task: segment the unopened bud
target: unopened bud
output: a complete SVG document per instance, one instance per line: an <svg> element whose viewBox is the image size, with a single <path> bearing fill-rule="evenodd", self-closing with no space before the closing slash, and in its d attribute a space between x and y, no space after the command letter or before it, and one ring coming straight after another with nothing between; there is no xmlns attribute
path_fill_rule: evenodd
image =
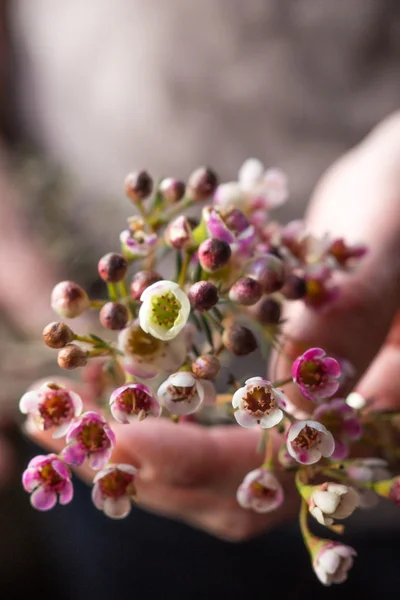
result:
<svg viewBox="0 0 400 600"><path fill-rule="evenodd" d="M59 316L66 318L74 318L82 314L89 307L90 303L88 296L85 290L77 284L71 281L62 281L53 288L51 295L51 307Z"/></svg>
<svg viewBox="0 0 400 600"><path fill-rule="evenodd" d="M280 303L274 299L267 296L265 296L251 309L252 313L257 320L261 323L265 325L275 325L279 323L281 316L282 309Z"/></svg>
<svg viewBox="0 0 400 600"><path fill-rule="evenodd" d="M140 300L140 298L145 289L154 283L163 279L163 277L158 273L154 271L150 270L143 270L135 273L132 279L131 286L131 294L134 300Z"/></svg>
<svg viewBox="0 0 400 600"><path fill-rule="evenodd" d="M285 282L281 290L281 292L287 299L292 300L297 300L302 298L306 296L307 292L307 284L305 279L295 274L291 274L286 277Z"/></svg>
<svg viewBox="0 0 400 600"><path fill-rule="evenodd" d="M175 248L177 250L184 250L190 248L194 243L191 226L187 216L181 215L168 224L165 233L165 240L168 246Z"/></svg>
<svg viewBox="0 0 400 600"><path fill-rule="evenodd" d="M262 289L260 283L255 279L251 277L242 277L234 283L229 292L229 298L234 302L236 302L242 305L249 306L255 304L260 298L262 293Z"/></svg>
<svg viewBox="0 0 400 600"><path fill-rule="evenodd" d="M225 211L224 215L223 220L227 228L237 234L239 234L246 230L249 226L249 222L243 212L240 209L234 208L229 209L231 210Z"/></svg>
<svg viewBox="0 0 400 600"><path fill-rule="evenodd" d="M200 379L204 379L209 380L215 379L220 371L220 363L219 359L215 356L208 354L197 357L192 363L192 371L196 377Z"/></svg>
<svg viewBox="0 0 400 600"><path fill-rule="evenodd" d="M99 316L100 321L103 326L108 329L113 330L119 330L123 329L126 325L129 319L129 312L127 308L124 304L117 302L108 302L101 308Z"/></svg>
<svg viewBox="0 0 400 600"><path fill-rule="evenodd" d="M246 266L245 269L246 274L257 280L260 284L264 293L272 293L281 289L285 281L285 273L284 264L282 260L270 253L252 259Z"/></svg>
<svg viewBox="0 0 400 600"><path fill-rule="evenodd" d="M222 341L225 347L237 356L242 356L252 353L257 347L257 341L252 331L244 326L234 324L226 327L222 335Z"/></svg>
<svg viewBox="0 0 400 600"><path fill-rule="evenodd" d="M58 365L62 368L68 370L72 370L76 368L81 367L86 365L88 360L88 352L85 350L74 344L69 344L60 350L58 354Z"/></svg>
<svg viewBox="0 0 400 600"><path fill-rule="evenodd" d="M229 244L226 242L217 238L208 238L200 244L198 251L198 258L201 265L204 270L209 273L212 273L220 269L228 263L231 257L232 252Z"/></svg>
<svg viewBox="0 0 400 600"><path fill-rule="evenodd" d="M200 281L193 284L188 291L188 296L192 307L202 312L207 311L214 307L217 303L219 298L218 291L217 287L213 283L206 281Z"/></svg>
<svg viewBox="0 0 400 600"><path fill-rule="evenodd" d="M159 190L163 198L167 204L173 204L179 201L184 197L185 191L185 183L177 179L171 178L166 178L161 181L159 186Z"/></svg>
<svg viewBox="0 0 400 600"><path fill-rule="evenodd" d="M128 264L126 259L122 254L114 253L108 253L99 260L98 267L98 271L100 276L105 282L112 283L116 283L124 279L127 270Z"/></svg>
<svg viewBox="0 0 400 600"><path fill-rule="evenodd" d="M125 179L125 191L127 196L135 203L140 202L146 198L152 193L153 185L153 180L149 174L144 170L141 171L133 172L127 175Z"/></svg>
<svg viewBox="0 0 400 600"><path fill-rule="evenodd" d="M74 338L74 333L65 323L61 322L52 322L45 327L42 334L43 339L47 346L57 349L62 348L71 342Z"/></svg>
<svg viewBox="0 0 400 600"><path fill-rule="evenodd" d="M204 201L210 198L214 193L218 184L218 178L215 172L211 169L207 167L200 167L191 174L188 180L187 186L188 196L197 201Z"/></svg>

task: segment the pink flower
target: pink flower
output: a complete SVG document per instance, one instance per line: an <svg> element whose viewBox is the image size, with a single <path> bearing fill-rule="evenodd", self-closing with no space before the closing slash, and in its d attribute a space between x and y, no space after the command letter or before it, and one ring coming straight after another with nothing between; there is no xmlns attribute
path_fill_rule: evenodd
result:
<svg viewBox="0 0 400 600"><path fill-rule="evenodd" d="M335 238L337 239L331 240L326 250L327 255L334 259L338 267L346 268L350 266L359 259L363 257L367 253L368 249L366 246L359 244L351 246L346 243L344 239L340 238Z"/></svg>
<svg viewBox="0 0 400 600"><path fill-rule="evenodd" d="M185 360L187 346L186 344L185 329L174 338L168 341L164 341L156 338L142 330L137 320L120 332L118 342L119 348L124 354L123 362L125 371L142 379L151 379L162 373L171 373L177 370Z"/></svg>
<svg viewBox="0 0 400 600"><path fill-rule="evenodd" d="M238 389L234 394L232 400L232 405L235 410L234 415L238 423L243 427L253 427L259 424L264 428L269 428L275 426L282 420L283 414L281 407L286 407L286 399L283 393L279 390L273 387L272 383L261 377L254 377L247 380L244 387Z"/></svg>
<svg viewBox="0 0 400 600"><path fill-rule="evenodd" d="M157 242L157 235L153 233L147 233L139 227L136 230L132 229L128 229L121 232L120 237L122 252L128 259L134 259L148 256Z"/></svg>
<svg viewBox="0 0 400 600"><path fill-rule="evenodd" d="M333 542L326 539L314 556L313 565L314 570L318 578L324 585L329 586L333 583L342 583L346 581L348 572L353 564L353 557L357 555L354 549L341 543Z"/></svg>
<svg viewBox="0 0 400 600"><path fill-rule="evenodd" d="M250 225L242 211L236 208L230 207L226 209L221 209L209 207L203 208L203 217L208 231L211 237L215 237L224 241L231 245L232 251L237 251L247 253L250 251L252 245L255 240L255 230L253 225Z"/></svg>
<svg viewBox="0 0 400 600"><path fill-rule="evenodd" d="M337 390L339 386L340 366L336 359L326 356L325 351L319 348L311 348L295 360L292 366L292 375L294 382L298 384L301 392L305 397L314 401L319 401L331 397Z"/></svg>
<svg viewBox="0 0 400 600"><path fill-rule="evenodd" d="M324 403L318 406L314 412L312 417L326 426L333 435L335 442L335 449L331 457L340 460L346 458L349 452L349 448L348 441L359 440L362 433L362 426L356 411L347 404L345 400L341 399L336 399L329 402Z"/></svg>
<svg viewBox="0 0 400 600"><path fill-rule="evenodd" d="M324 309L330 303L337 299L339 292L339 288L331 283L332 270L324 264L313 264L304 271L304 278L306 282L306 288L307 292L304 301L307 306L316 310Z"/></svg>
<svg viewBox="0 0 400 600"><path fill-rule="evenodd" d="M65 435L72 421L81 414L83 405L80 397L77 393L70 391L55 383L47 382L39 389L26 392L22 397L19 404L20 411L24 414L28 414L31 422L34 423L39 430L47 430L54 427L53 438L59 438Z"/></svg>
<svg viewBox="0 0 400 600"><path fill-rule="evenodd" d="M182 371L173 374L165 381L161 385L158 390L157 395L160 401L168 410L171 414L186 415L191 414L197 411L204 399L204 388L201 381L190 372Z"/></svg>
<svg viewBox="0 0 400 600"><path fill-rule="evenodd" d="M71 474L69 469L61 459L55 454L37 456L30 461L27 468L24 472L22 477L22 481L24 489L31 494L30 500L32 505L37 509L43 511L49 510L54 507L58 500L61 505L67 504L72 500L73 494L73 487L71 481Z"/></svg>
<svg viewBox="0 0 400 600"><path fill-rule="evenodd" d="M316 421L308 420L299 421L291 425L287 433L286 443L289 454L299 462L303 464L313 464L319 461L320 457L331 457L335 447L335 442L331 433L327 430L325 426Z"/></svg>
<svg viewBox="0 0 400 600"><path fill-rule="evenodd" d="M248 473L239 487L237 491L237 500L241 507L252 510L259 513L266 513L275 510L283 503L284 493L281 485L273 473L266 469L262 468L258 468Z"/></svg>
<svg viewBox="0 0 400 600"><path fill-rule="evenodd" d="M102 469L108 461L110 457L116 441L115 436L105 419L99 414L93 411L89 411L82 414L75 423L71 425L67 433L66 439L67 445L62 452L62 458L69 464L76 466L82 465L86 458L89 458L89 467L95 470Z"/></svg>
<svg viewBox="0 0 400 600"><path fill-rule="evenodd" d="M145 385L137 383L129 383L114 390L111 395L110 400L111 413L116 420L122 423L129 423L129 417L136 416L141 420L150 414L152 414L156 417L160 416L161 412L161 406L151 392L149 388Z"/></svg>
<svg viewBox="0 0 400 600"><path fill-rule="evenodd" d="M115 519L120 519L125 517L130 513L132 501L134 500L136 493L134 484L137 470L129 464L110 464L109 466L97 473L93 480L94 484L92 491L92 498L94 505L108 516Z"/></svg>

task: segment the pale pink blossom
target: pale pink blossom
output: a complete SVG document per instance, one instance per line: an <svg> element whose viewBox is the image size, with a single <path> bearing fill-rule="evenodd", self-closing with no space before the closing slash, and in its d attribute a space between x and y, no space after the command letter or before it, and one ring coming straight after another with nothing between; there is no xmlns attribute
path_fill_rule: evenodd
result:
<svg viewBox="0 0 400 600"><path fill-rule="evenodd" d="M47 382L38 389L26 392L22 397L19 404L20 411L24 414L28 415L29 422L35 426L40 430L46 430L54 428L52 438L59 438L64 436L73 420L81 414L83 405L80 396L75 392L68 390L53 382Z"/></svg>
<svg viewBox="0 0 400 600"><path fill-rule="evenodd" d="M240 426L247 427L253 427L259 424L264 428L270 428L278 424L283 419L283 413L281 409L286 406L286 399L283 392L272 386L271 382L261 377L254 377L247 380L244 386L238 389L234 394L232 400L232 405L235 410L234 415Z"/></svg>
<svg viewBox="0 0 400 600"><path fill-rule="evenodd" d="M118 421L125 424L129 423L130 417L138 417L140 421L150 414L156 417L160 416L161 412L161 406L150 390L147 386L139 383L129 383L114 390L111 395L110 400L110 409L113 417Z"/></svg>
<svg viewBox="0 0 400 600"><path fill-rule="evenodd" d="M378 496L373 489L373 483L391 479L391 474L387 468L388 464L386 460L378 458L372 457L370 458L358 459L351 462L346 468L346 473L356 487L360 498L360 508L369 509L375 507L378 503ZM369 489L364 484L371 484L371 489ZM360 487L357 486L357 481L360 481Z"/></svg>
<svg viewBox="0 0 400 600"><path fill-rule="evenodd" d="M321 423L311 420L297 421L291 425L287 433L286 443L289 454L299 462L303 464L313 464L319 461L321 457L330 457L334 451L335 443L333 436Z"/></svg>
<svg viewBox="0 0 400 600"><path fill-rule="evenodd" d="M43 511L49 510L54 507L58 500L60 504L64 505L69 503L72 499L73 495L73 487L71 481L71 472L65 463L56 455L56 454L38 455L30 461L27 468L24 472L22 477L22 481L24 489L31 494L30 500L32 505L37 509Z"/></svg>
<svg viewBox="0 0 400 600"><path fill-rule="evenodd" d="M273 473L266 469L262 468L258 468L247 474L237 491L237 500L241 507L252 510L259 513L266 513L277 509L283 503L284 493L280 483Z"/></svg>
<svg viewBox="0 0 400 600"><path fill-rule="evenodd" d="M105 419L99 414L93 411L88 411L81 415L69 428L66 438L67 446L63 449L61 454L63 459L69 464L76 466L81 466L87 457L89 460L89 467L95 470L99 470L103 468L109 460L116 442L115 435Z"/></svg>
<svg viewBox="0 0 400 600"><path fill-rule="evenodd" d="M335 449L331 458L342 459L347 458L349 451L349 441L354 441L360 439L362 432L362 427L360 419L356 411L347 404L345 400L341 399L336 399L319 405L313 413L312 418L320 422L326 426L333 435L335 442Z"/></svg>
<svg viewBox="0 0 400 600"><path fill-rule="evenodd" d="M130 513L132 504L136 496L135 483L135 479L137 471L134 467L128 464L110 464L104 469L97 473L93 480L92 499L95 506L109 517L115 519L121 519L125 517Z"/></svg>
<svg viewBox="0 0 400 600"><path fill-rule="evenodd" d="M320 348L311 348L305 352L292 363L292 376L294 381L299 387L301 392L305 397L314 401L319 401L333 396L338 389L339 385L340 367L338 361L333 358L327 356L324 350Z"/></svg>
<svg viewBox="0 0 400 600"><path fill-rule="evenodd" d="M353 558L356 554L355 550L351 547L338 543L327 540L321 546L318 551L314 554L313 565L314 570L318 578L324 585L329 586L334 583L343 583L347 578L348 572L353 564Z"/></svg>
<svg viewBox="0 0 400 600"><path fill-rule="evenodd" d="M180 415L187 415L196 412L204 400L204 388L201 381L190 372L182 371L169 376L167 380L162 383L158 390L157 395L162 405L165 406L170 413Z"/></svg>
<svg viewBox="0 0 400 600"><path fill-rule="evenodd" d="M310 512L321 525L332 525L335 519L344 519L351 515L359 505L360 499L356 490L351 487L337 483L324 483L316 488L311 495L309 502L309 506Z"/></svg>

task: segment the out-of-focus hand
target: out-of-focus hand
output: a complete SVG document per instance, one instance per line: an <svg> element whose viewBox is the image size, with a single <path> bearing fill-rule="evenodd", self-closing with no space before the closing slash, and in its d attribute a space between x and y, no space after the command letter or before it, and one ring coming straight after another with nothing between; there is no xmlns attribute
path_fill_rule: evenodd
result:
<svg viewBox="0 0 400 600"><path fill-rule="evenodd" d="M366 396L375 395L386 403L399 401L400 378L400 349L394 321L400 298L400 116L394 116L379 127L358 147L332 167L317 188L307 218L313 232L320 233L329 231L334 235L344 236L348 241L360 241L369 245L371 251L353 275L344 276L341 297L337 304L321 316L295 305L290 311L287 333L291 338L322 347L351 361L356 368L360 389ZM292 487L289 475L282 475L282 481L289 497L281 510L262 516L240 508L235 497L237 487L246 473L260 464L260 456L256 451L258 432L237 427L218 427L206 429L190 424L176 424L162 420L147 419L143 422L115 427L118 443L112 461L130 463L141 467L137 485L139 503L146 508L193 525L224 539L236 540L245 539L277 524L292 515L297 501L289 492ZM37 441L53 449L60 448L42 433L36 437ZM80 470L84 478L89 476L88 470ZM291 393L294 387L289 385L286 392ZM281 362L281 370L285 369L285 363Z"/></svg>

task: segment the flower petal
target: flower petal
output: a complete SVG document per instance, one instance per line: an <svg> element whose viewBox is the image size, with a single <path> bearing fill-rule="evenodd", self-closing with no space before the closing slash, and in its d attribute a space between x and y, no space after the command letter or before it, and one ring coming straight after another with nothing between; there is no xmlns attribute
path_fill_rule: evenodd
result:
<svg viewBox="0 0 400 600"><path fill-rule="evenodd" d="M69 503L72 499L74 490L71 481L67 481L64 487L59 494L59 502L61 505L65 505Z"/></svg>
<svg viewBox="0 0 400 600"><path fill-rule="evenodd" d="M54 507L57 501L57 494L53 491L47 491L41 486L34 491L31 495L30 499L32 506L38 510L43 511L49 510Z"/></svg>

